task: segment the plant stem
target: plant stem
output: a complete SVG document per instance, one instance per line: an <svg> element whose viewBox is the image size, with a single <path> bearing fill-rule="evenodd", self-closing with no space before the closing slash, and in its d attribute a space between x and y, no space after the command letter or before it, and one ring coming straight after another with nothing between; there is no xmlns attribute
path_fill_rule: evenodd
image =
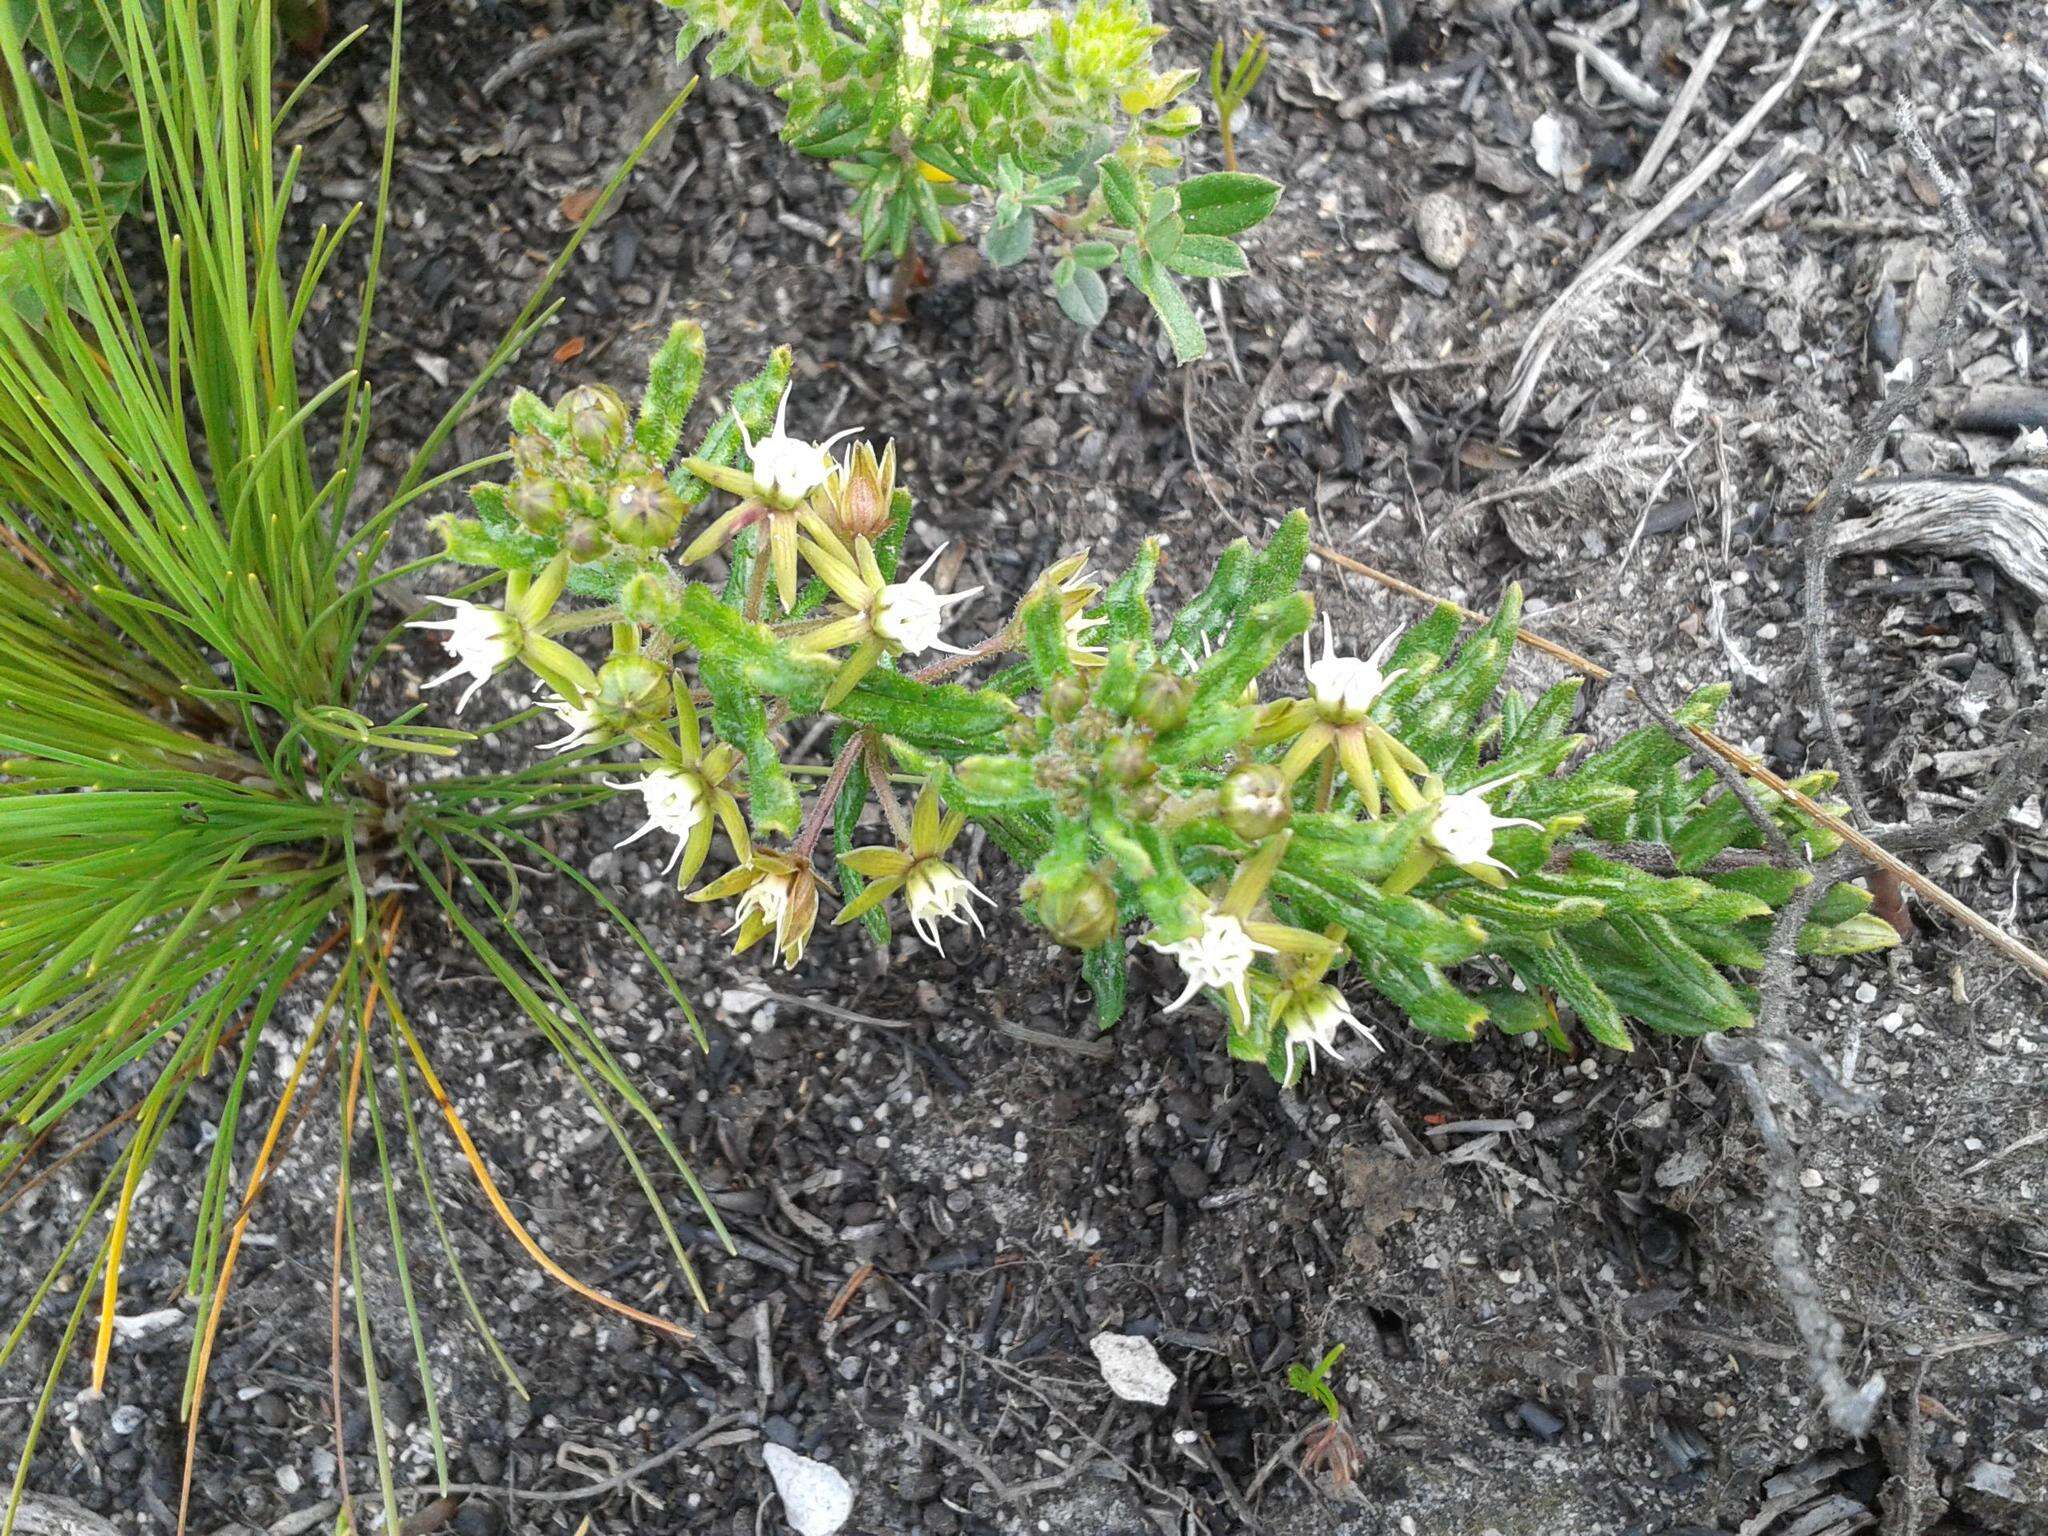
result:
<svg viewBox="0 0 2048 1536"><path fill-rule="evenodd" d="M842 749L833 765L829 776L815 798L791 852L799 860L808 860L824 827L830 819L843 786L854 765L868 745L868 732L862 731L856 733Z"/></svg>
<svg viewBox="0 0 2048 1536"><path fill-rule="evenodd" d="M870 737L867 743L867 773L892 832L901 845L908 847L912 840L910 826L892 786L878 738Z"/></svg>

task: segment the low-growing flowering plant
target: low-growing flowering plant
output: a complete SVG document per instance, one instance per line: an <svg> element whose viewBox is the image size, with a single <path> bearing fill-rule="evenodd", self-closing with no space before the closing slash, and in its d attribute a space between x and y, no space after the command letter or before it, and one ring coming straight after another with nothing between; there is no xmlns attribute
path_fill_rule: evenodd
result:
<svg viewBox="0 0 2048 1536"><path fill-rule="evenodd" d="M1183 145L1202 117L1187 95L1199 71L1155 68L1153 46L1166 29L1153 23L1146 0L1083 0L1059 9L1006 0L803 0L794 8L785 0L666 0L683 15L682 56L708 41L711 73L735 73L778 96L788 109L781 136L800 153L826 159L852 189L867 256L887 249L902 257L916 234L937 246L962 238L951 214L979 188L993 197L982 250L997 267L1022 263L1046 242L1056 300L1074 322L1092 328L1108 311L1107 275L1119 269L1148 298L1182 362L1203 356L1208 347L1181 280L1240 277L1249 269L1235 238L1269 216L1281 190L1272 180L1236 171L1233 148L1225 172L1186 177ZM1253 81L1238 70L1225 93L1234 111Z"/></svg>
<svg viewBox="0 0 2048 1536"><path fill-rule="evenodd" d="M971 821L1020 866L1022 908L1056 942L1079 950L1105 1026L1124 1012L1127 970L1140 949L1170 958L1181 978L1167 1012L1212 999L1232 1052L1290 1083L1369 1032L1350 999L1376 992L1427 1034L1466 1042L1486 1024L1568 1045L1568 1023L1608 1047L1630 1049L1629 1021L1683 1035L1747 1026L1753 994L1732 974L1759 967L1769 917L1808 877L1744 855L1764 840L1746 811L1661 728L1639 730L1596 752L1569 730L1579 678L1532 697L1503 687L1521 601L1511 587L1493 618L1467 633L1451 609L1370 644L1344 638L1299 589L1308 525L1294 513L1262 551L1241 540L1224 551L1207 587L1163 624L1150 606L1159 545L1106 584L1074 553L1042 572L1013 611L968 630L979 589L942 593L931 577L936 550L902 575L911 499L883 448L793 423L787 350L741 387L692 455L674 460L705 363L701 332L681 323L659 351L637 413L608 391L576 390L552 407L523 392L512 404L514 480L475 487L476 517L443 521L450 555L503 573L503 605L463 604L445 621L455 680L524 668L572 734L551 748L616 756L614 786L641 794L646 822L630 837L667 836L681 884L695 880L722 828L732 868L691 894L728 907L739 950L764 940L793 967L830 905L886 943L893 904L935 949L947 924L981 926L975 903L995 904L953 862L953 843ZM1820 904L1801 941L1806 953L1850 954L1896 942L1861 890L1841 885ZM833 765L814 792L800 793L783 745L822 714L833 733ZM1765 801L1784 832L1818 857L1836 837L1783 802ZM611 655L592 669L557 637L608 630ZM1681 723L1710 722L1726 691L1709 687L1683 705ZM1300 688L1271 671L1301 641ZM868 841L871 802L885 836Z"/></svg>

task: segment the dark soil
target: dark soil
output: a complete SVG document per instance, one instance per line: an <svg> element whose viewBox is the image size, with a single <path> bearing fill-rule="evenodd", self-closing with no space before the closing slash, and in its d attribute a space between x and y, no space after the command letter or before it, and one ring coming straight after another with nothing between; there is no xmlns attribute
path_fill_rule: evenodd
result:
<svg viewBox="0 0 2048 1536"><path fill-rule="evenodd" d="M2042 1531L2048 1518L2048 1151L2039 1138L2048 1028L2033 984L1933 918L1888 959L1807 967L1794 1025L1883 1104L1860 1121L1826 1117L1779 1084L1804 1163L1804 1228L1854 1376L1890 1380L1878 1434L1850 1444L1827 1427L1765 1253L1758 1142L1740 1098L1691 1042L1647 1037L1633 1054L1427 1042L1359 989L1386 1053L1287 1093L1225 1058L1212 1018L1158 1015L1174 978L1143 966L1130 1018L1098 1040L1073 962L1011 916L939 957L910 941L881 956L849 929L822 933L794 978L728 956L714 916L679 900L621 806L555 835L656 939L706 1016L705 1056L597 907L534 870L523 927L632 1068L742 1246L723 1257L677 1179L656 1173L712 1301L699 1316L628 1166L563 1069L453 935L419 917L403 933L400 978L450 1090L522 1218L563 1265L630 1302L703 1329L703 1352L637 1330L563 1292L516 1252L435 1125L436 1181L470 1279L531 1395L514 1394L478 1343L409 1177L413 1271L456 1480L523 1490L436 1507L455 1530L780 1530L759 1446L775 1440L832 1463L858 1486L852 1530L875 1532L1657 1532ZM2037 382L2048 341L2048 116L2028 6L1851 4L1761 132L1592 300L1511 437L1497 429L1514 350L1554 293L1707 151L1770 84L1815 18L1807 4L1750 5L1667 169L1640 203L1622 190L1658 126L1549 41L1555 12L1596 23L1604 6L1367 0L1215 7L1179 0L1169 47L1192 60L1225 22L1269 28L1274 60L1243 154L1292 189L1225 301L1234 353L1176 372L1128 295L1091 337L1068 328L1034 275L948 257L894 319L888 274L860 263L833 177L782 153L770 103L707 81L566 277L564 313L462 427L463 458L493 450L508 390L635 378L671 318L701 321L724 389L785 340L800 352L797 415L897 439L925 548L950 540L989 592L960 627L988 625L1044 563L1084 542L1112 569L1148 534L1167 539L1163 586L1191 591L1221 544L1306 504L1330 544L1477 607L1520 580L1533 626L1663 691L1732 677L1731 733L1787 773L1820 763L1799 656L1801 519L1899 349L1924 345L1940 308L1941 227L1891 125L1902 92L1968 177L1989 250L1948 387ZM390 262L373 350L387 476L487 354L569 229L561 205L597 187L673 91L670 17L650 7L457 0L412 16ZM2041 615L1989 565L1918 556L1844 562L1835 574L1841 683L1882 816L1937 816L1988 781L2002 728L2035 689ZM203 1413L192 1529L329 1530L338 1487L327 1354L335 1132L313 1114L257 1211ZM117 1352L104 1401L67 1373L27 1482L140 1530L169 1530L181 1462L188 1184L218 1102L201 1092L137 1209L123 1309L175 1316ZM303 108L302 236L374 191L387 11L344 3L335 22L372 32ZM1929 872L2038 947L2048 942L2048 851L2037 794L1982 844L1942 851ZM389 1423L408 1484L432 1480L427 1429L364 1138L354 1154ZM117 1144L110 1139L6 1221L0 1311L24 1301ZM1671 98L1714 24L1705 7L1620 6L1602 45ZM1318 1413L1285 1373L1343 1343L1335 1384L1363 1450L1352 1489L1296 1470ZM1164 1410L1113 1400L1086 1345L1104 1328L1150 1335L1182 1384ZM1951 431L1946 394L1895 438L1899 465L1979 467L2007 444ZM0 1447L17 1445L70 1301L59 1294L0 1387ZM1346 635L1371 640L1420 610L1326 567L1313 586ZM1437 189L1463 200L1479 238L1455 273L1422 263L1410 211ZM305 377L330 377L353 342L354 292L336 283L316 315ZM1574 125L1586 166L1566 186L1528 148L1544 113ZM1762 156L1806 181L1748 216L1727 195ZM343 1426L354 1493L375 1488L367 1401L354 1387ZM721 1434L597 1498L575 1495L731 1414ZM1615 690L1591 701L1586 728L1608 737L1640 719ZM583 41L501 80L520 48L546 33ZM312 997L280 1029L271 1093L310 1020ZM1018 878L989 848L971 872L1001 896ZM412 687L436 665L423 643L399 660Z"/></svg>

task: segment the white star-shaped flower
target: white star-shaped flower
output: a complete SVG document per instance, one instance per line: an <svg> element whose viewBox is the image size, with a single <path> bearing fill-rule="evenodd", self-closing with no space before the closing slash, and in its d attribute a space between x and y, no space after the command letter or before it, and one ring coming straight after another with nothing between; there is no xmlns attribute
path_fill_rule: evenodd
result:
<svg viewBox="0 0 2048 1536"><path fill-rule="evenodd" d="M556 740L542 743L540 750L557 753L569 751L608 733L607 728L594 707L558 697L541 700L540 707L555 715L560 722L569 728L566 735Z"/></svg>
<svg viewBox="0 0 2048 1536"><path fill-rule="evenodd" d="M902 891L914 927L926 943L943 954L937 923L940 918L961 923L972 922L979 932L986 932L970 898L986 902L993 906L994 902L944 860L934 857L919 859L907 873Z"/></svg>
<svg viewBox="0 0 2048 1536"><path fill-rule="evenodd" d="M640 828L614 846L622 848L657 830L677 837L677 846L663 873L674 869L692 832L710 814L701 780L694 774L661 767L627 783L604 782L614 789L636 791L642 795L648 819Z"/></svg>
<svg viewBox="0 0 2048 1536"><path fill-rule="evenodd" d="M788 931L792 917L792 896L797 876L793 872L786 874L769 873L751 885L741 894L735 910L735 921L727 932L736 931L745 925L750 914L758 914L763 923L774 930L774 943L778 952L785 949L789 939ZM791 969L800 957L804 943L800 940L795 955L786 962Z"/></svg>
<svg viewBox="0 0 2048 1536"><path fill-rule="evenodd" d="M458 699L456 710L458 714L493 675L518 655L523 641L519 622L502 610L457 599L436 596L430 599L453 610L445 621L414 621L405 627L445 631L444 645L454 658L454 666L428 681L426 687L435 687L463 676L473 679Z"/></svg>
<svg viewBox="0 0 2048 1536"><path fill-rule="evenodd" d="M924 577L943 551L935 551L908 579L883 586L875 601L873 624L875 633L911 656L928 649L967 654L939 638L948 608L967 601L980 593L980 586L942 596Z"/></svg>
<svg viewBox="0 0 2048 1536"><path fill-rule="evenodd" d="M1425 835L1427 841L1455 865L1478 864L1505 870L1509 868L1492 857L1492 844L1498 829L1510 826L1541 827L1541 822L1519 817L1497 818L1483 796L1511 780L1502 778L1460 793L1445 796L1437 805L1432 825Z"/></svg>
<svg viewBox="0 0 2048 1536"><path fill-rule="evenodd" d="M1257 954L1275 952L1272 947L1255 941L1237 917L1213 909L1203 916L1200 930L1187 938L1165 944L1149 937L1147 942L1155 949L1175 957L1188 981L1184 991L1162 1012L1175 1013L1202 989L1212 987L1233 997L1246 1018L1250 1013L1247 976Z"/></svg>
<svg viewBox="0 0 2048 1536"><path fill-rule="evenodd" d="M1291 1080L1296 1049L1305 1051L1307 1070L1314 1073L1318 1051L1337 1060L1335 1050L1339 1028L1348 1027L1377 1049L1380 1045L1370 1029L1359 1021L1341 992L1330 984L1320 984L1311 990L1291 994L1278 1010L1277 1021L1283 1029L1287 1074Z"/></svg>
<svg viewBox="0 0 2048 1536"><path fill-rule="evenodd" d="M791 390L786 388L778 405L773 431L757 443L750 439L744 421L735 416L751 466L750 473L766 500L784 509L798 506L835 471L830 449L841 441L857 435L862 428L845 429L821 443L787 435L786 418Z"/></svg>
<svg viewBox="0 0 2048 1536"><path fill-rule="evenodd" d="M1311 658L1308 636L1303 637L1303 663L1311 701L1325 718L1336 724L1352 724L1364 719L1372 705L1400 673L1384 674L1381 669L1399 638L1398 633L1388 636L1369 658L1339 656L1335 653L1333 629L1327 614L1323 620L1324 648L1321 658Z"/></svg>

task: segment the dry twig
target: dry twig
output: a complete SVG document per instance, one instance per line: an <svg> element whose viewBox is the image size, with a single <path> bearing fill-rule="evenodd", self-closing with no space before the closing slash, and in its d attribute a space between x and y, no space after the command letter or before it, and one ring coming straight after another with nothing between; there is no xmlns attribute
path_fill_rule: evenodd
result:
<svg viewBox="0 0 2048 1536"><path fill-rule="evenodd" d="M1835 5L1823 5L1785 73L1683 179L1625 233L1589 262L1539 319L1526 338L1511 381L1509 398L1501 417L1501 433L1510 435L1518 426L1559 339L1564 322L1585 296L1613 273L1733 157L1798 80L1809 57L1835 15Z"/></svg>
<svg viewBox="0 0 2048 1536"><path fill-rule="evenodd" d="M1668 116L1647 150L1641 163L1627 185L1628 196L1638 199L1645 194L1690 117L1735 29L1736 18L1733 12L1716 27L1695 63Z"/></svg>

